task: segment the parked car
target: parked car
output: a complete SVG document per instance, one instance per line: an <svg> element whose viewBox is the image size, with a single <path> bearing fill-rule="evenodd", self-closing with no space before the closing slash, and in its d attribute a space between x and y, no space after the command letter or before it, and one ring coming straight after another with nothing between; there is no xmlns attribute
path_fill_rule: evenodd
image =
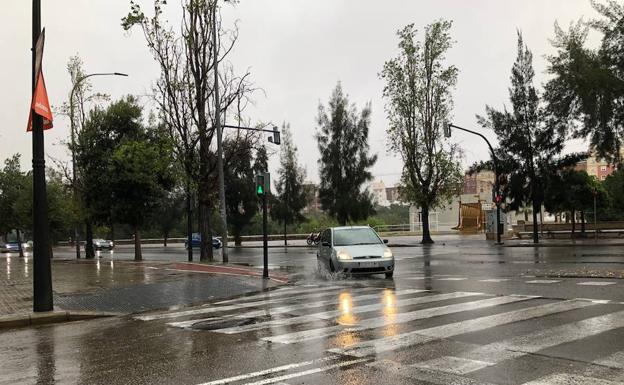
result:
<svg viewBox="0 0 624 385"><path fill-rule="evenodd" d="M113 250L114 246L114 243L110 240L98 239L94 239L93 241L93 245L95 250L101 250L105 249L109 250Z"/></svg>
<svg viewBox="0 0 624 385"><path fill-rule="evenodd" d="M193 233L192 236L192 241L191 243L193 248L198 248L200 247L201 239L201 235L198 233ZM222 247L222 243L220 239L213 236L212 241L212 245L214 249L218 249ZM188 239L186 239L185 242L185 249L188 249Z"/></svg>
<svg viewBox="0 0 624 385"><path fill-rule="evenodd" d="M6 242L8 243L1 244L0 247L0 251L3 252L11 253L14 252L19 252L19 246L18 242Z"/></svg>
<svg viewBox="0 0 624 385"><path fill-rule="evenodd" d="M392 251L386 246L387 240L382 240L376 232L368 226L353 226L351 227L340 227L328 228L322 232L317 254L318 260L328 266L331 272L341 272L349 274L385 274L386 278L392 278L394 272L395 262Z"/></svg>

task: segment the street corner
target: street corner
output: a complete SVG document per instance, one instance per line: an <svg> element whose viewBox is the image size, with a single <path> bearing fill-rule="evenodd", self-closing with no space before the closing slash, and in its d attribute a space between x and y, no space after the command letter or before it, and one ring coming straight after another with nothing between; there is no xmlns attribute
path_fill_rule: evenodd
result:
<svg viewBox="0 0 624 385"><path fill-rule="evenodd" d="M174 263L167 269L171 270L188 272L213 274L218 275L226 275L263 278L263 273L262 269L239 265L223 265L196 263L184 263ZM269 274L269 280L278 284L285 284L289 283L289 277L282 273L277 273L272 270Z"/></svg>
<svg viewBox="0 0 624 385"><path fill-rule="evenodd" d="M118 313L106 312L82 311L73 311L55 310L53 311L32 313L22 313L0 316L0 330L7 329L12 329L33 326L37 326L77 321L87 320L108 317L118 316Z"/></svg>

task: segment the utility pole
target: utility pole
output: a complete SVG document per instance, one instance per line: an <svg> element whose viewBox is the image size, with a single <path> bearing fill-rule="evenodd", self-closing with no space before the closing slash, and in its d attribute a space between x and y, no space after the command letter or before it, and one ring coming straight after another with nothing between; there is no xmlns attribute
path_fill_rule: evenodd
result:
<svg viewBox="0 0 624 385"><path fill-rule="evenodd" d="M32 119L33 181L33 312L53 311L53 299L48 226L48 219L47 196L45 174L45 158L43 124L43 117L35 113L31 106L30 112ZM37 82L37 45L41 32L41 0L33 0L32 7L32 94L34 95Z"/></svg>
<svg viewBox="0 0 624 385"><path fill-rule="evenodd" d="M70 93L70 123L71 137L72 173L72 186L74 203L76 204L77 202L78 191L76 181L76 168L75 145L75 138L77 135L75 125L75 118L74 109L75 111L74 100L75 92L79 85L86 79L93 76L128 76L127 74L115 72L113 73L93 73L76 78ZM74 227L74 236L76 256L77 260L81 258L80 251L80 247L78 227L76 224Z"/></svg>
<svg viewBox="0 0 624 385"><path fill-rule="evenodd" d="M219 186L220 211L223 225L222 240L222 259L223 263L228 263L228 242L227 215L225 197L224 175L223 162L222 129L220 119L219 77L218 74L218 43L216 22L217 20L217 0L214 0L213 17L212 23L213 31L213 37L214 83L215 113L215 123L217 134L217 162Z"/></svg>
<svg viewBox="0 0 624 385"><path fill-rule="evenodd" d="M494 185L496 195L494 201L496 205L496 245L502 245L501 236L502 231L501 227L500 218L500 207L502 198L500 195L500 177L499 170L498 159L495 154L494 150L488 139L483 135L477 132L457 126L451 123L445 123L443 128L445 137L450 138L451 134L451 128L455 128L478 136L485 140L490 150L495 174L495 187Z"/></svg>

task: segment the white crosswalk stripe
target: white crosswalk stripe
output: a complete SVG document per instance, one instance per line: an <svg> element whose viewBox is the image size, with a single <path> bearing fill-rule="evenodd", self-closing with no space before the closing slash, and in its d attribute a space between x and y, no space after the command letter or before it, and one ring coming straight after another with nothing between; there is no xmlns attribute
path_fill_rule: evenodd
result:
<svg viewBox="0 0 624 385"><path fill-rule="evenodd" d="M367 319L358 326L346 327L339 325L330 327L320 328L287 334L263 338L264 341L288 344L303 342L303 341L325 337L337 334L345 330L349 332L367 330L385 326L389 324L398 324L405 323L417 320L466 311L480 309L527 300L529 298L515 297L497 297L495 298L430 308L404 313L398 313L390 320L385 316Z"/></svg>
<svg viewBox="0 0 624 385"><path fill-rule="evenodd" d="M475 292L433 293L427 290L406 287L396 290L381 287L337 286L299 287L225 301L208 307L142 316L144 320L170 319L167 325L186 328L205 322L209 324L207 333L235 334L254 331L263 331L257 335L244 336L266 343L259 345L277 351L282 347L269 344L298 344L292 347L299 351L307 348L306 342L325 338L321 344L312 344L317 353L309 360L289 363L288 358L276 361L279 365L210 381L199 385L247 384L258 385L309 382L305 376L319 377L321 384L336 371L373 367L379 370L396 370L395 375L404 377L407 383L414 380L437 384L496 384L495 377L488 381L489 371L483 369L520 359L530 359L562 344L595 338L604 333L624 328L624 310L613 310L616 305L605 300L558 300L519 294L500 296ZM603 370L624 372L624 349L618 351L612 348L602 356L594 355L595 361L587 362L595 371L566 373L566 368L523 377L524 385L594 384L599 385L616 385L620 379L617 375L612 376ZM476 332L485 332L506 325L505 334L494 331L488 344L468 343L454 337ZM439 344L458 347L430 360L427 351ZM526 321L557 315L565 316L549 318L548 328L530 329ZM397 351L408 359L393 362L394 356L382 354ZM480 280L492 283L506 282L506 277ZM402 324L393 330L394 336L387 333L386 328ZM448 276L442 280L460 280L460 276ZM255 322L240 325L237 320ZM507 326L521 322L523 327ZM352 333L358 338L343 338ZM534 283L547 283L535 279ZM589 309L584 313L578 313L582 309ZM343 308L343 300L349 305Z"/></svg>
<svg viewBox="0 0 624 385"><path fill-rule="evenodd" d="M467 359L449 356L423 362L417 365L419 366L459 374L466 374L486 367L495 365L505 360L516 358L558 345L597 335L617 328L624 327L624 311L590 318L584 320L546 329L500 341L479 347L463 354L468 357L471 364L463 365L457 365L458 362L462 362ZM607 362L618 356L606 359Z"/></svg>
<svg viewBox="0 0 624 385"><path fill-rule="evenodd" d="M526 309L522 309L494 315L482 317L411 332L399 334L394 336L357 343L348 348L330 349L330 352L338 353L358 357L362 357L433 341L438 339L447 338L462 334L484 330L511 323L549 315L593 305L591 302L575 301L573 300L536 306Z"/></svg>
<svg viewBox="0 0 624 385"><path fill-rule="evenodd" d="M276 325L300 323L307 322L307 320L313 320L324 319L339 314L339 310L330 312L324 312L286 319L282 319L234 328L220 329L214 330L222 333L231 334L245 331L256 330ZM237 318L250 318L262 316L268 314L272 316L287 313L294 311L308 309L330 305L335 305L337 301L336 298L326 300L280 307L263 310L258 310L241 314L234 316ZM379 299L383 292L378 289L374 289L375 294L371 294L356 296L352 299L353 304L373 299ZM176 327L190 327L199 322L210 320L212 318L204 318L185 321L168 323L168 325ZM395 292L394 294L399 296L426 292L426 290L412 289L408 289ZM383 303L355 308L355 310L369 309L365 311L376 310L384 306Z"/></svg>
<svg viewBox="0 0 624 385"><path fill-rule="evenodd" d="M331 295L328 293L345 289L342 287L326 287L328 288L316 289L311 292L307 290L301 293L309 293L298 296L290 296L295 293L291 291L287 293L277 293L281 295L277 298L270 296L266 300L241 303L235 303L231 305L206 307L196 309L150 315L133 317L138 320L147 321L162 319L176 318L201 314L208 314L248 308L259 307L266 305L278 303L285 301L307 300L308 299L325 295Z"/></svg>

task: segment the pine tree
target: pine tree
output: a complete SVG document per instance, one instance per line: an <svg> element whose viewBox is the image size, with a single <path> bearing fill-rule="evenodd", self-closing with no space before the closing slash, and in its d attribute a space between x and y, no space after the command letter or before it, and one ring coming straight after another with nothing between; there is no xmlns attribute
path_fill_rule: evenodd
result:
<svg viewBox="0 0 624 385"><path fill-rule="evenodd" d="M371 193L363 188L363 184L373 179L369 170L377 160L377 155L369 155L368 133L369 129L371 109L369 104L358 114L355 106L349 105L348 97L344 95L340 83L338 83L330 99L327 111L323 105L319 105L318 126L316 137L320 153L319 166L320 185L319 190L319 197L323 208L342 225L366 218L374 212Z"/></svg>
<svg viewBox="0 0 624 385"><path fill-rule="evenodd" d="M549 178L560 169L575 163L579 158L578 154L561 157L560 154L563 149L565 137L559 126L548 119L545 110L541 107L539 94L534 85L534 72L531 53L523 42L522 35L518 31L517 57L512 69L511 82L509 93L513 111L498 111L486 105L486 117L477 117L482 126L493 129L499 139L499 147L496 151L499 161L500 173L508 174L509 182L503 192L510 201L508 209L515 210L528 205L532 207L533 233L533 242L538 243L537 217L544 199L544 193Z"/></svg>
<svg viewBox="0 0 624 385"><path fill-rule="evenodd" d="M273 218L282 222L284 231L284 245L287 246L287 226L302 222L306 219L301 213L307 202L307 194L303 184L306 177L306 173L304 169L299 166L297 159L297 148L293 141L292 135L289 124L284 123L282 127L283 140L281 145L280 162L280 167L275 187L276 193L276 200L272 207L271 214Z"/></svg>

